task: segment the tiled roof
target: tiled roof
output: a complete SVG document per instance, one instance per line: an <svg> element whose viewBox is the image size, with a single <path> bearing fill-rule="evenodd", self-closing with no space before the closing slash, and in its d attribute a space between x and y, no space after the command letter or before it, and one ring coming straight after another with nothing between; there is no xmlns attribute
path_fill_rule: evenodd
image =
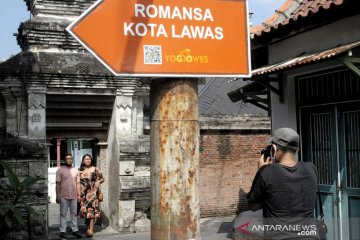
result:
<svg viewBox="0 0 360 240"><path fill-rule="evenodd" d="M251 33L255 35L255 37L260 36L264 33L270 32L276 29L278 29L292 22L294 22L301 18L305 18L309 16L313 15L317 13L321 10L327 10L335 6L341 5L346 0L286 0L280 8L276 10L274 14L267 19L261 24L257 26L251 27Z"/></svg>
<svg viewBox="0 0 360 240"><path fill-rule="evenodd" d="M323 60L327 60L347 51L360 46L360 41L341 46L339 46L320 52L306 55L290 59L288 59L282 62L268 66L263 67L256 69L252 71L252 76L256 76L273 73L279 72L288 69L302 65L305 65L313 62L317 62Z"/></svg>

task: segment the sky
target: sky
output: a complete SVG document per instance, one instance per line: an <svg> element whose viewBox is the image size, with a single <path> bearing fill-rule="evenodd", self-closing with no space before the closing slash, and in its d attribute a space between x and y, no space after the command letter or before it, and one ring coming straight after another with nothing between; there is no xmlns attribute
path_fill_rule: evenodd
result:
<svg viewBox="0 0 360 240"><path fill-rule="evenodd" d="M0 61L8 59L11 55L19 53L21 50L17 44L16 37L13 36L13 33L16 33L20 23L26 21L30 18L30 14L27 10L27 8L24 0L0 0L1 5L0 12L0 30L1 28L0 37ZM274 12L285 0L249 0L249 11L254 13L252 21L254 25L258 25L265 19L272 15Z"/></svg>

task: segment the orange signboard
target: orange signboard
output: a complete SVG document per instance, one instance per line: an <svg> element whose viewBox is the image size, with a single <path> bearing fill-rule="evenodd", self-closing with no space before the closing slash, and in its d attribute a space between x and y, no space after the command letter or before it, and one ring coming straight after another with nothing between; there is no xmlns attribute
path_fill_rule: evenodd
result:
<svg viewBox="0 0 360 240"><path fill-rule="evenodd" d="M99 0L66 29L111 71L118 76L150 76L196 77L216 76L249 77L250 71L248 13L246 0L182 0L178 1L162 0Z"/></svg>

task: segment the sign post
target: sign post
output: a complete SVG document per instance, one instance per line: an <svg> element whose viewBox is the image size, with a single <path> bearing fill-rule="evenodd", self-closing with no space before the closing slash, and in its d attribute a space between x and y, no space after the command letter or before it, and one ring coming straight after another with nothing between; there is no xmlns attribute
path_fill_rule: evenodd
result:
<svg viewBox="0 0 360 240"><path fill-rule="evenodd" d="M151 84L151 127L150 131L151 147L151 182L152 194L151 217L151 240L196 239L200 239L200 233L199 184L199 142L198 99L198 83L197 79L184 78L166 79L154 79Z"/></svg>
<svg viewBox="0 0 360 240"><path fill-rule="evenodd" d="M157 0L99 0L68 27L69 33L74 37L116 76L153 77L150 90L151 108L151 185L152 191L151 222L152 240L181 240L200 239L199 166L199 146L198 77L250 77L250 57L247 0L205 0L201 1L185 0L179 1Z"/></svg>

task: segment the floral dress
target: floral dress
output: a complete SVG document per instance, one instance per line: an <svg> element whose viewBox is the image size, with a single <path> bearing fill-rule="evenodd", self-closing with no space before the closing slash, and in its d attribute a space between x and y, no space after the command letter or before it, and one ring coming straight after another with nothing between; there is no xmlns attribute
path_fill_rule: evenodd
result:
<svg viewBox="0 0 360 240"><path fill-rule="evenodd" d="M82 218L91 219L100 217L100 213L98 197L98 192L99 188L95 185L96 181L102 182L104 180L101 172L97 168L93 167L90 171L80 171L80 183L81 187L80 202L80 207L79 216Z"/></svg>

